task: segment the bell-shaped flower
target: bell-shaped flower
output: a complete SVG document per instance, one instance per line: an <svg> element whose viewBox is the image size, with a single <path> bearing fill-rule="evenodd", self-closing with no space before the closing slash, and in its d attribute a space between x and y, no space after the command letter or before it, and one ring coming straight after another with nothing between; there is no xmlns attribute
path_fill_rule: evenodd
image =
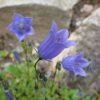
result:
<svg viewBox="0 0 100 100"><path fill-rule="evenodd" d="M14 15L12 23L8 26L8 27L11 32L15 34L19 41L21 41L28 37L29 36L33 35L34 33L34 31L32 27L32 17L25 17L17 13L15 14Z"/></svg>
<svg viewBox="0 0 100 100"><path fill-rule="evenodd" d="M11 91L7 90L4 90L5 96L6 96L6 100L14 100L14 98Z"/></svg>
<svg viewBox="0 0 100 100"><path fill-rule="evenodd" d="M91 63L86 59L85 60L84 55L82 51L81 53L77 54L77 55L65 57L62 61L62 65L64 69L69 71L74 72L75 75L85 76L84 77L87 75L85 71L82 69L86 67Z"/></svg>
<svg viewBox="0 0 100 100"><path fill-rule="evenodd" d="M20 62L21 58L19 53L15 50L13 50L14 60L15 58L15 60Z"/></svg>
<svg viewBox="0 0 100 100"><path fill-rule="evenodd" d="M48 35L40 44L38 48L38 53L40 58L43 59L47 60L51 59L55 57L63 51L64 49L69 47L75 45L75 42L74 42L70 40L68 40L69 36L69 33L67 29L64 29L58 30L58 28L55 22L54 21L51 27L50 31Z"/></svg>

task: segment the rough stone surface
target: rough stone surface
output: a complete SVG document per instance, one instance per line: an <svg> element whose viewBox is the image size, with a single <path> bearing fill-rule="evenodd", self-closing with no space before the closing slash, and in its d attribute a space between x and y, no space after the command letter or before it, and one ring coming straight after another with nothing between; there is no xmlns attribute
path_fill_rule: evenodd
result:
<svg viewBox="0 0 100 100"><path fill-rule="evenodd" d="M99 92L100 88L99 86L100 82L100 79L99 81L100 75L99 77L100 73L99 75L100 71L100 8L98 8L98 9L94 11L91 15L84 20L79 28L73 33L72 34L72 38L71 36L72 40L73 40L77 42L77 46L73 48L75 52L76 51L77 52L84 51L85 54L87 58L89 58L91 62L90 66L87 69L87 71L88 75L86 79L88 80L88 82L86 81L82 82L87 86L84 88L87 88L92 91L93 88L98 90Z"/></svg>
<svg viewBox="0 0 100 100"><path fill-rule="evenodd" d="M85 15L89 15L93 10L93 5L87 4L86 4L82 7L84 8L81 8L80 12L85 13L87 14Z"/></svg>
<svg viewBox="0 0 100 100"><path fill-rule="evenodd" d="M85 52L92 61L92 62L96 69L97 66L99 69L100 63L100 8L95 11L87 18L83 21L81 26L73 33L72 33L73 35L72 36L73 40L77 41L78 45L74 48L79 51L80 50L86 51Z"/></svg>
<svg viewBox="0 0 100 100"><path fill-rule="evenodd" d="M0 0L0 7L12 6L17 5L21 5L32 4L30 5L35 4L37 4L49 6L53 6L59 8L63 10L68 10L73 8L73 6L80 0Z"/></svg>

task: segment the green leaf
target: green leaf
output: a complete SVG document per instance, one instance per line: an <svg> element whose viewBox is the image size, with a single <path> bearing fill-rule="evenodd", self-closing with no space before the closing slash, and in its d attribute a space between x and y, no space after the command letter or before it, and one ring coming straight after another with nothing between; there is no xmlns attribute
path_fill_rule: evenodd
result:
<svg viewBox="0 0 100 100"><path fill-rule="evenodd" d="M11 65L7 67L6 67L4 71L10 73L14 75L15 77L21 75L19 74L20 72L17 67L16 67L12 65Z"/></svg>
<svg viewBox="0 0 100 100"><path fill-rule="evenodd" d="M7 56L8 52L3 50L0 50L0 58L5 58L3 57Z"/></svg>

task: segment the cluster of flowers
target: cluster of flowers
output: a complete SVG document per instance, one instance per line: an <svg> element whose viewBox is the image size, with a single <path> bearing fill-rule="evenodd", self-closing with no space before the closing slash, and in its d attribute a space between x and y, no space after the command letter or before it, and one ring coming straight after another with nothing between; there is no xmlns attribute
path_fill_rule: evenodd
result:
<svg viewBox="0 0 100 100"><path fill-rule="evenodd" d="M69 46L74 46L76 43L75 42L68 39L69 38L69 34L68 29L61 29L59 30L56 23L54 22L53 22L50 30L48 34L45 39L41 42L38 48L38 54L40 59L49 60L50 60L58 55L66 48L71 47ZM11 24L9 26L9 30L16 35L16 36L20 42L24 40L26 38L30 36L34 35L34 33L35 33L33 28L32 27L32 18L30 17L25 17L19 14L15 14L13 18L13 20ZM69 56L64 58L61 63L64 69L75 73L75 75L85 76L87 75L85 71L82 69L88 66L90 62L86 59L85 60L84 56L83 52L82 52L78 54L73 56Z"/></svg>

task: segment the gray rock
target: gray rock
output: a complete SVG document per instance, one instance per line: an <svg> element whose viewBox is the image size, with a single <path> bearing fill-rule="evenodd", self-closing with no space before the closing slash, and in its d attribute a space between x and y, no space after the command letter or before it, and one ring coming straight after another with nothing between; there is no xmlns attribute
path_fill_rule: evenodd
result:
<svg viewBox="0 0 100 100"><path fill-rule="evenodd" d="M47 6L51 6L59 8L63 10L67 10L66 11L73 8L73 6L80 0L15 0L17 1L13 0L8 0L10 1L6 0L0 0L0 8L3 7L10 6L19 5L23 5L32 4L30 5L34 4L38 4Z"/></svg>
<svg viewBox="0 0 100 100"><path fill-rule="evenodd" d="M77 52L84 51L85 54L87 58L89 58L91 62L90 66L87 69L87 71L88 75L86 79L87 79L87 81L85 80L83 83L85 84L82 86L86 86L85 88L89 89L87 92L91 92L89 90L91 90L92 93L94 91L91 89L97 89L99 91L100 88L99 87L100 82L99 77L100 79L99 74L100 76L99 72L100 74L100 8L99 8L95 11L88 17L84 20L79 28L73 33L72 32L72 36L71 39L77 42L77 46L72 49ZM80 81L79 79L78 82Z"/></svg>
<svg viewBox="0 0 100 100"><path fill-rule="evenodd" d="M84 14L88 15L92 12L94 8L93 9L93 5L87 4L85 4L80 10L81 13L86 13Z"/></svg>
<svg viewBox="0 0 100 100"><path fill-rule="evenodd" d="M71 40L74 40L78 43L76 47L75 48L77 51L82 50L86 53L87 57L89 57L92 61L93 65L96 65L94 66L95 68L98 67L99 69L100 61L100 50L99 52L100 48L100 8L98 9L92 13L89 17L84 20L79 28L73 33L72 32L72 37L70 38L74 38Z"/></svg>

